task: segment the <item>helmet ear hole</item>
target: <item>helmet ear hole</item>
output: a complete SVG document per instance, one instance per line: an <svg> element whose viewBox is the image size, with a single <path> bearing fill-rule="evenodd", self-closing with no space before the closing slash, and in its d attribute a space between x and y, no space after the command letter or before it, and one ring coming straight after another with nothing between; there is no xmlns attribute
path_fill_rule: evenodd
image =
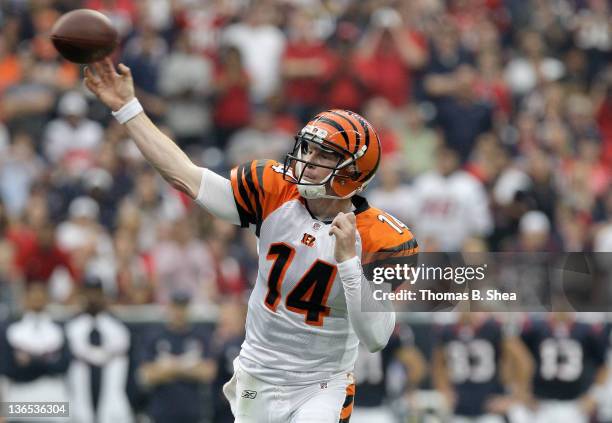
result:
<svg viewBox="0 0 612 423"><path fill-rule="evenodd" d="M342 170L338 173L338 176L345 179L349 179L353 181L357 181L360 177L361 176L361 172L359 172L357 167L355 164L351 164L346 168Z"/></svg>

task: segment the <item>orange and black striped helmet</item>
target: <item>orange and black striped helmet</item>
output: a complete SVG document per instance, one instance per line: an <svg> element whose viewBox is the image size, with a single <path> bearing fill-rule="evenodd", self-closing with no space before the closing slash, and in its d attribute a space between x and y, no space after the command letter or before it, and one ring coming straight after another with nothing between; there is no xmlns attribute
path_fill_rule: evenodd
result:
<svg viewBox="0 0 612 423"><path fill-rule="evenodd" d="M297 184L301 195L306 198L348 198L362 191L372 179L379 165L381 154L380 140L376 132L370 123L360 115L351 111L338 109L334 109L320 113L307 123L296 136L296 142L292 152L287 155L285 161L285 179ZM305 145L313 143L322 150L335 153L339 157L336 166L324 166L304 160L302 154ZM316 166L330 169L330 174L319 183L308 182L302 178L307 166Z"/></svg>

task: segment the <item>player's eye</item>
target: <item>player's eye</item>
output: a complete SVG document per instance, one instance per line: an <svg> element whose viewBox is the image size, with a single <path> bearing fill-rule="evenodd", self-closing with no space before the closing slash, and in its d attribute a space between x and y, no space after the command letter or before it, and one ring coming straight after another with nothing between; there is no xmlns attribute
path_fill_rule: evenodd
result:
<svg viewBox="0 0 612 423"><path fill-rule="evenodd" d="M333 153L325 153L325 152L321 154L321 158L325 160L331 161L335 161L337 158L337 156Z"/></svg>
<svg viewBox="0 0 612 423"><path fill-rule="evenodd" d="M305 155L306 154L310 151L310 146L308 142L304 141L302 141L300 145L300 147L301 153Z"/></svg>

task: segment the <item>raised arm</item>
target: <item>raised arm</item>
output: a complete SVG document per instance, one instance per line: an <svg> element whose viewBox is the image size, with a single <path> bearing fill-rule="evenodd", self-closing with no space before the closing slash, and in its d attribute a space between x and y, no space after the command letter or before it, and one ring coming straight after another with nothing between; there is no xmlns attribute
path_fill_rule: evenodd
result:
<svg viewBox="0 0 612 423"><path fill-rule="evenodd" d="M172 186L188 195L193 199L197 198L202 177L202 169L195 165L179 147L156 127L143 111L125 123L126 130L146 159ZM94 63L91 67L85 68L85 84L102 102L114 111L118 111L135 98L133 81L129 68L121 63L118 67L119 74L110 59L106 57L104 61Z"/></svg>
<svg viewBox="0 0 612 423"><path fill-rule="evenodd" d="M146 159L162 176L165 180L178 190L183 192L206 208L214 215L237 225L241 223L233 197L230 181L209 170L196 166L189 158L173 141L160 131L146 115L135 97L133 80L129 68L121 63L118 67L119 74L110 59L106 58L104 61L98 62L85 69L85 84L103 103L113 110L116 117L126 128L130 136Z"/></svg>

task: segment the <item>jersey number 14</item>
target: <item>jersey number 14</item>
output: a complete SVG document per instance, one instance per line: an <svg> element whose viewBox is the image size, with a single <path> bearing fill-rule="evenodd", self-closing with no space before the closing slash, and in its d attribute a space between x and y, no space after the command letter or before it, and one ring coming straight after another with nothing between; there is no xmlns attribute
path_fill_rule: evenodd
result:
<svg viewBox="0 0 612 423"><path fill-rule="evenodd" d="M299 281L294 288L287 296L285 304L288 310L305 315L305 322L310 325L322 326L324 317L330 314L330 308L326 306L329 293L337 270L335 266L322 260L317 259ZM266 258L274 261L268 277L268 290L264 303L270 310L275 311L281 299L280 289L287 270L295 254L295 249L284 243L275 243L270 246Z"/></svg>

